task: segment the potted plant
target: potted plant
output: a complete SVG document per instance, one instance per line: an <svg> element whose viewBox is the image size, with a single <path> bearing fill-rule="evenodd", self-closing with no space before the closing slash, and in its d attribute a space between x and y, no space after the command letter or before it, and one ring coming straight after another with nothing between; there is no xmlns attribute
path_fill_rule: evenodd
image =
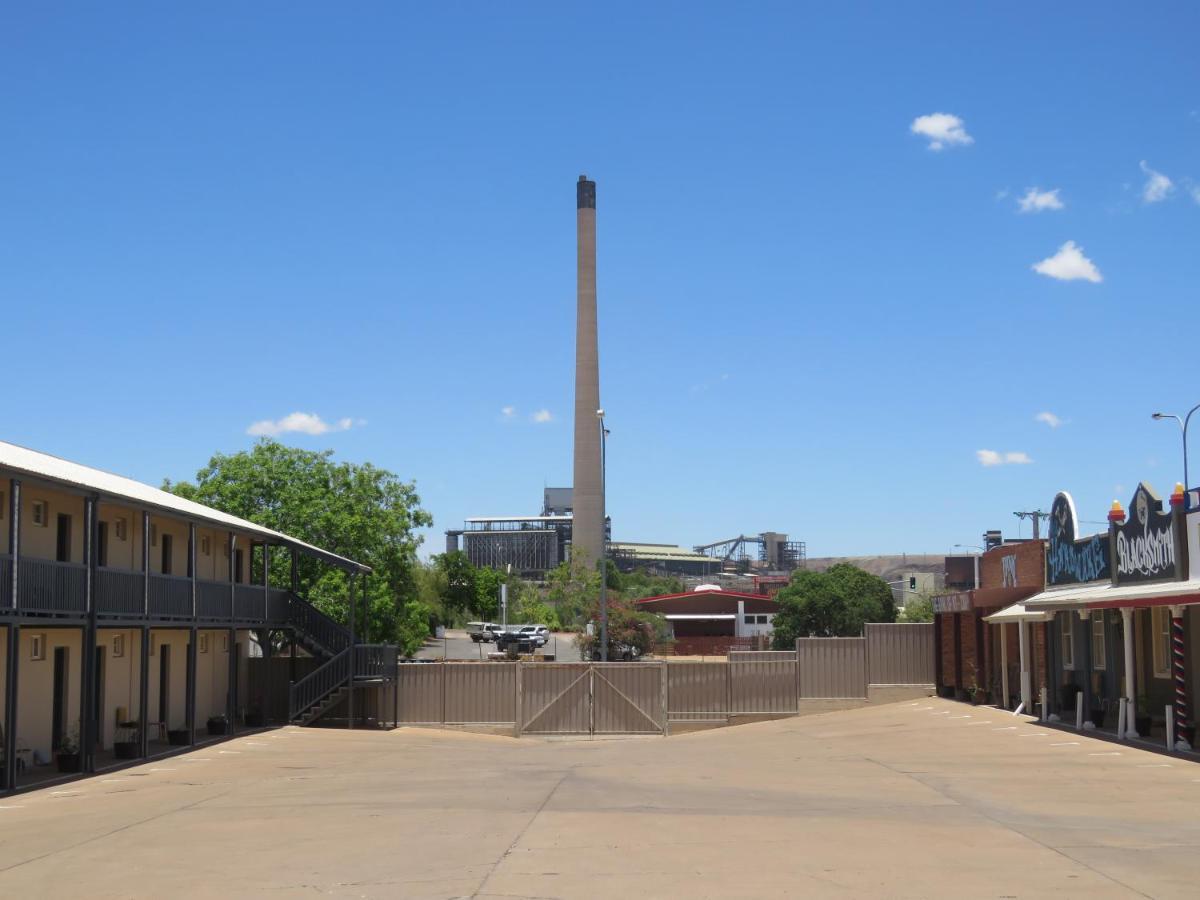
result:
<svg viewBox="0 0 1200 900"><path fill-rule="evenodd" d="M61 738L56 754L57 765L60 773L77 773L80 769L80 760L78 734L78 725L76 724Z"/></svg>
<svg viewBox="0 0 1200 900"><path fill-rule="evenodd" d="M265 715L259 706L253 706L243 714L243 721L246 726L254 728L265 726Z"/></svg>
<svg viewBox="0 0 1200 900"><path fill-rule="evenodd" d="M223 735L228 733L228 721L224 714L211 716L207 719L207 731L210 736Z"/></svg>
<svg viewBox="0 0 1200 900"><path fill-rule="evenodd" d="M136 759L139 754L140 723L135 721L118 722L118 732L114 739L113 749L115 758L122 759Z"/></svg>
<svg viewBox="0 0 1200 900"><path fill-rule="evenodd" d="M168 741L170 745L177 746L187 746L190 742L190 737L188 729L168 729Z"/></svg>

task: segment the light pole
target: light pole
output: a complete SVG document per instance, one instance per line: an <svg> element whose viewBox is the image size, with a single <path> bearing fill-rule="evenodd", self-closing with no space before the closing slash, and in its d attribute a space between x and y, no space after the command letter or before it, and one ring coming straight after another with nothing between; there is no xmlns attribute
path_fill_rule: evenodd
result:
<svg viewBox="0 0 1200 900"><path fill-rule="evenodd" d="M606 520L606 439L608 432L605 426L603 408L596 411L600 434L602 471L601 476L601 506L600 510L601 550L599 563L600 573L600 581L599 596L601 621L600 626L601 653L600 658L603 663L608 661L608 616L606 591L607 569L606 553L607 543Z"/></svg>
<svg viewBox="0 0 1200 900"><path fill-rule="evenodd" d="M1191 486L1188 477L1187 431L1191 416L1200 408L1200 403L1189 410L1185 417L1181 418L1179 415L1156 412L1151 415L1154 420L1174 419L1179 423L1182 432L1184 479L1184 487L1186 491Z"/></svg>
<svg viewBox="0 0 1200 900"><path fill-rule="evenodd" d="M974 563L974 588L979 589L979 562L980 558L979 553L984 552L983 548L975 545L955 544L954 548L972 549L980 552L973 555Z"/></svg>

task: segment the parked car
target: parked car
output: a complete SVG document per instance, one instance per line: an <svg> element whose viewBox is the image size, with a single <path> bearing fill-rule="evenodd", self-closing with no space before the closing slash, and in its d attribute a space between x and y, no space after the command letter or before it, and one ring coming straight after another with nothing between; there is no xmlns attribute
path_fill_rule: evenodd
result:
<svg viewBox="0 0 1200 900"><path fill-rule="evenodd" d="M528 638L534 645L539 647L545 645L549 639L549 631L545 626L535 625L526 625L519 628L516 632L524 638Z"/></svg>
<svg viewBox="0 0 1200 900"><path fill-rule="evenodd" d="M524 632L524 629L503 631L496 635L497 650L506 651L515 646L517 653L532 653L535 648L542 645L537 642L535 635Z"/></svg>
<svg viewBox="0 0 1200 900"><path fill-rule="evenodd" d="M615 641L609 641L608 661L635 661L642 655L640 649L632 645ZM601 661L601 652L599 646L595 646L591 653L592 661Z"/></svg>
<svg viewBox="0 0 1200 900"><path fill-rule="evenodd" d="M497 641L498 635L504 632L503 626L494 623L482 622L468 622L467 627L468 631L473 642L479 643L484 641L489 643Z"/></svg>

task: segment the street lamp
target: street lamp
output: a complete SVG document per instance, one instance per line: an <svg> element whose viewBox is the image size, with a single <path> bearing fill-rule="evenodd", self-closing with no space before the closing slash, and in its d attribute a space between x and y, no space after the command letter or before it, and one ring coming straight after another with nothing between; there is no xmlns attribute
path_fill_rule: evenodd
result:
<svg viewBox="0 0 1200 900"><path fill-rule="evenodd" d="M1200 403L1189 410L1185 417L1181 418L1179 415L1156 412L1152 414L1152 418L1156 420L1173 419L1180 425L1182 433L1183 450L1184 484L1185 490L1191 487L1188 477L1187 431L1191 416L1200 408Z"/></svg>
<svg viewBox="0 0 1200 900"><path fill-rule="evenodd" d="M974 564L974 585L977 590L979 587L979 554L973 554ZM971 549L976 550L980 553L984 552L984 548L976 545L954 544L955 548Z"/></svg>
<svg viewBox="0 0 1200 900"><path fill-rule="evenodd" d="M606 438L608 434L604 421L605 411L599 408L596 412L600 433L602 471L601 476L601 507L600 511L601 551L599 563L600 571L600 588L599 592L601 623L600 631L601 651L600 658L602 662L608 662L608 616L606 590L607 570L606 552L607 544L606 521Z"/></svg>

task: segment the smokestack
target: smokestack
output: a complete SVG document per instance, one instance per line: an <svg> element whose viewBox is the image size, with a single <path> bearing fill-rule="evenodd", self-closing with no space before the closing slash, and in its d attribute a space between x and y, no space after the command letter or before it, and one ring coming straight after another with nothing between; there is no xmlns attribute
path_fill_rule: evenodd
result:
<svg viewBox="0 0 1200 900"><path fill-rule="evenodd" d="M596 285L596 227L595 222L596 184L581 174L577 186L577 301L573 496L572 555L584 559L588 567L595 567L603 555L605 547L601 447L601 422L596 412L600 409Z"/></svg>

